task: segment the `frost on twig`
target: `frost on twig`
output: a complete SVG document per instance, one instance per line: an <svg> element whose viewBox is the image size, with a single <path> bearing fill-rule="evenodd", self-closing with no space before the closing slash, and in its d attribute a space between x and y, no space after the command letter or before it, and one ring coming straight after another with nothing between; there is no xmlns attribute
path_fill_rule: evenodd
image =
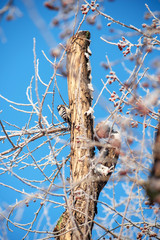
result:
<svg viewBox="0 0 160 240"><path fill-rule="evenodd" d="M151 5L146 5L146 12L141 26L136 27L135 23L126 25L125 21L119 21L103 11L103 1L97 6L97 1L86 1L80 10L79 1L45 1L46 11L56 11L50 25L62 29L59 35L64 42L56 47L43 26L38 25L42 35L52 49L50 57L43 53L44 59L48 64L49 70L54 72L43 79L38 68L42 65L43 57L39 60L36 55L36 50L34 45L34 66L35 72L26 90L27 103L17 103L9 99L8 95L0 95L1 107L7 106L1 113L9 112L10 106L19 121L22 116L20 124L16 122L1 120L1 134L0 139L1 149L0 160L1 164L0 181L0 186L16 193L17 200L12 197L13 203L9 207L1 206L1 234L6 239L5 224L6 220L9 229L14 230L13 226L26 232L23 239L29 238L32 233L34 238L53 238L53 214L58 217L60 207L66 210L57 223L55 237L59 238L73 231L73 236L83 240L83 234L77 235L77 229L83 228L86 237L91 238L91 229L94 223L94 229L95 239L105 238L130 239L154 238L159 240L159 193L160 185L159 180L158 139L154 137L154 133L159 131L157 125L160 115L159 105L160 61L159 57L160 43L159 35L160 31L159 10L153 11ZM90 41L88 32L84 37L80 36L72 41L86 40L86 46L80 50L84 65L80 64L75 69L75 61L71 61L70 68L75 70L74 74L76 81L70 81L71 86L69 90L71 95L70 104L72 118L71 135L71 146L70 142L70 129L64 126L62 120L58 114L57 107L62 101L65 106L66 91L62 91L67 81L60 75L66 76L64 56L72 52L70 47L65 45L65 40L74 33L78 33L85 21L92 26L93 32L96 28L107 27L107 36L103 37L103 49L98 46L93 48L93 86L92 85L91 67L89 62L91 54L88 44ZM1 9L1 17L6 16L6 20L12 20L10 13L15 13L13 3ZM96 52L102 61L102 72L97 63ZM94 216L97 212L96 206L98 201L100 208L98 217L93 220ZM28 222L25 216L29 209L33 207ZM96 127L93 135L93 121L101 123ZM142 192L142 187L146 188L147 196ZM94 103L92 108L93 92L95 88ZM31 12L34 23L37 17ZM22 185L14 184L13 178ZM97 201L102 188L101 200ZM80 150L80 154L75 154L75 149ZM32 1L25 1L29 10L28 6ZM96 69L99 73L94 75ZM96 118L93 119L93 111ZM71 173L67 170L71 167ZM31 9L36 10L36 6ZM84 70L84 74L80 74Z"/></svg>

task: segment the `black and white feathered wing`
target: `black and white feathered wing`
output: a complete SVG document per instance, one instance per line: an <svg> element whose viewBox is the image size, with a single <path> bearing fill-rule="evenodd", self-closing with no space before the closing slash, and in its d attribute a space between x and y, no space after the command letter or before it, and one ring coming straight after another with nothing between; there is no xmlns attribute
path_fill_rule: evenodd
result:
<svg viewBox="0 0 160 240"><path fill-rule="evenodd" d="M64 121L70 124L71 117L70 114L70 109L68 108L64 105L58 105L57 108L59 114Z"/></svg>

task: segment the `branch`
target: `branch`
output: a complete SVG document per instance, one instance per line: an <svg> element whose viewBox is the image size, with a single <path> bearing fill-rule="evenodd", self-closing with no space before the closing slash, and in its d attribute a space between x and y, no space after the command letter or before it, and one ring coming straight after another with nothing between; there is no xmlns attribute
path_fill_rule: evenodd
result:
<svg viewBox="0 0 160 240"><path fill-rule="evenodd" d="M6 136L9 141L12 141L8 139L10 139L10 137L21 136L23 132L24 136L26 133L26 135L30 135L35 134L35 135L31 137L19 144L15 146L16 145L11 145L14 147L12 148L7 150L1 153L0 152L0 156L1 156L11 153L11 152L16 150L20 148L22 149L27 144L44 136L47 134L51 134L60 132L65 131L70 129L66 128L60 128L62 127L58 128L52 127L48 129L43 129L35 130L31 131L25 130L24 134L23 131L20 131L20 133L16 133L11 135L8 135L6 132L7 136ZM5 137L0 137L0 140L4 140Z"/></svg>
<svg viewBox="0 0 160 240"><path fill-rule="evenodd" d="M4 133L5 133L6 137L13 147L14 149L15 147L15 146L13 142L12 142L5 129L0 119L0 124L2 128Z"/></svg>

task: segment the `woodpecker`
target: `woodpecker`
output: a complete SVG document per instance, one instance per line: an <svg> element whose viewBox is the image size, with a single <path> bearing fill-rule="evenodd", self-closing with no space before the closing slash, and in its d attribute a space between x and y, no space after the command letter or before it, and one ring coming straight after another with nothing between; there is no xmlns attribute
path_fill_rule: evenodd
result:
<svg viewBox="0 0 160 240"><path fill-rule="evenodd" d="M57 108L58 112L61 117L65 122L69 123L70 126L70 120L71 118L70 113L70 109L68 108L64 105L58 105Z"/></svg>

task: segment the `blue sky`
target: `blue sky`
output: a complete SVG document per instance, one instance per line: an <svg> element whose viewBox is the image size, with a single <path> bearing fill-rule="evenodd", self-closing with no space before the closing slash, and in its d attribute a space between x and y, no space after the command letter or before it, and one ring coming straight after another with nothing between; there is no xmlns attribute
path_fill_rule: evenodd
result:
<svg viewBox="0 0 160 240"><path fill-rule="evenodd" d="M22 1L16 0L15 4L22 13L22 17L17 17L12 21L6 21L5 17L4 15L0 22L0 47L0 94L9 100L21 103L28 103L26 96L26 90L34 73L33 56L33 38L36 38L36 50L37 58L39 58L39 73L43 82L48 82L53 73L53 69L42 54L42 49L49 59L53 61L53 59L50 55L51 47L55 48L59 42L63 43L63 40L59 38L60 29L51 26L52 18L58 13L46 9L43 5L44 1L35 1L37 10L45 22L47 30L50 35L49 41L44 38L39 30L35 25L29 15ZM93 85L95 89L94 97L96 98L103 86L101 79L105 80L105 76L108 72L102 68L100 63L106 61L106 53L111 61L122 58L122 53L118 51L116 46L112 46L104 42L100 38L101 36L105 37L111 35L110 30L112 26L118 31L126 30L118 25L112 23L111 27L107 27L108 20L100 17L98 21L102 25L102 29L99 30L94 26L89 25L85 23L82 25L81 30L89 30L91 33L91 43L90 47L92 52L91 58ZM129 0L116 0L114 1L105 1L105 8L103 12L128 25L133 25L140 29L142 23L147 22L144 18L144 12L148 12L144 4L147 3L152 11L160 10L160 0ZM16 111L9 107L10 103L0 98L0 119L7 121L20 127L23 127L28 120L28 116ZM11 204L15 203L16 199L21 197L15 192L7 189L7 188L0 186L0 202L3 207L7 204ZM95 107L95 122L106 117L108 113L104 109L104 105L108 100L109 95L105 95L103 99L101 99L99 104ZM67 84L65 79L57 78L62 96L63 96L68 104L67 89ZM121 80L121 81L125 81L128 76L122 69L122 65L116 65L113 69ZM8 239L20 239L25 233L15 229L14 233L8 232ZM54 223L63 210L55 209L56 215L51 206L50 208L52 213L49 218L53 218L52 222ZM13 177L5 175L0 176L0 181L9 184ZM25 215L29 220L30 214L33 210L36 203L31 203ZM13 181L13 185L20 189L24 186L17 179ZM29 169L24 171L25 176L36 178L37 174L35 177ZM10 146L8 143L4 147L0 141L0 149L4 150ZM60 98L56 95L55 106L59 104ZM153 52L152 58L158 56L157 52ZM6 1L0 1L0 9ZM151 66L151 59L148 58L147 63ZM136 43L137 37L133 37L133 41ZM114 89L114 85L110 87L113 92ZM103 216L103 211L100 211L100 216ZM51 121L51 116L48 116L50 123ZM118 38L112 41L118 42Z"/></svg>

